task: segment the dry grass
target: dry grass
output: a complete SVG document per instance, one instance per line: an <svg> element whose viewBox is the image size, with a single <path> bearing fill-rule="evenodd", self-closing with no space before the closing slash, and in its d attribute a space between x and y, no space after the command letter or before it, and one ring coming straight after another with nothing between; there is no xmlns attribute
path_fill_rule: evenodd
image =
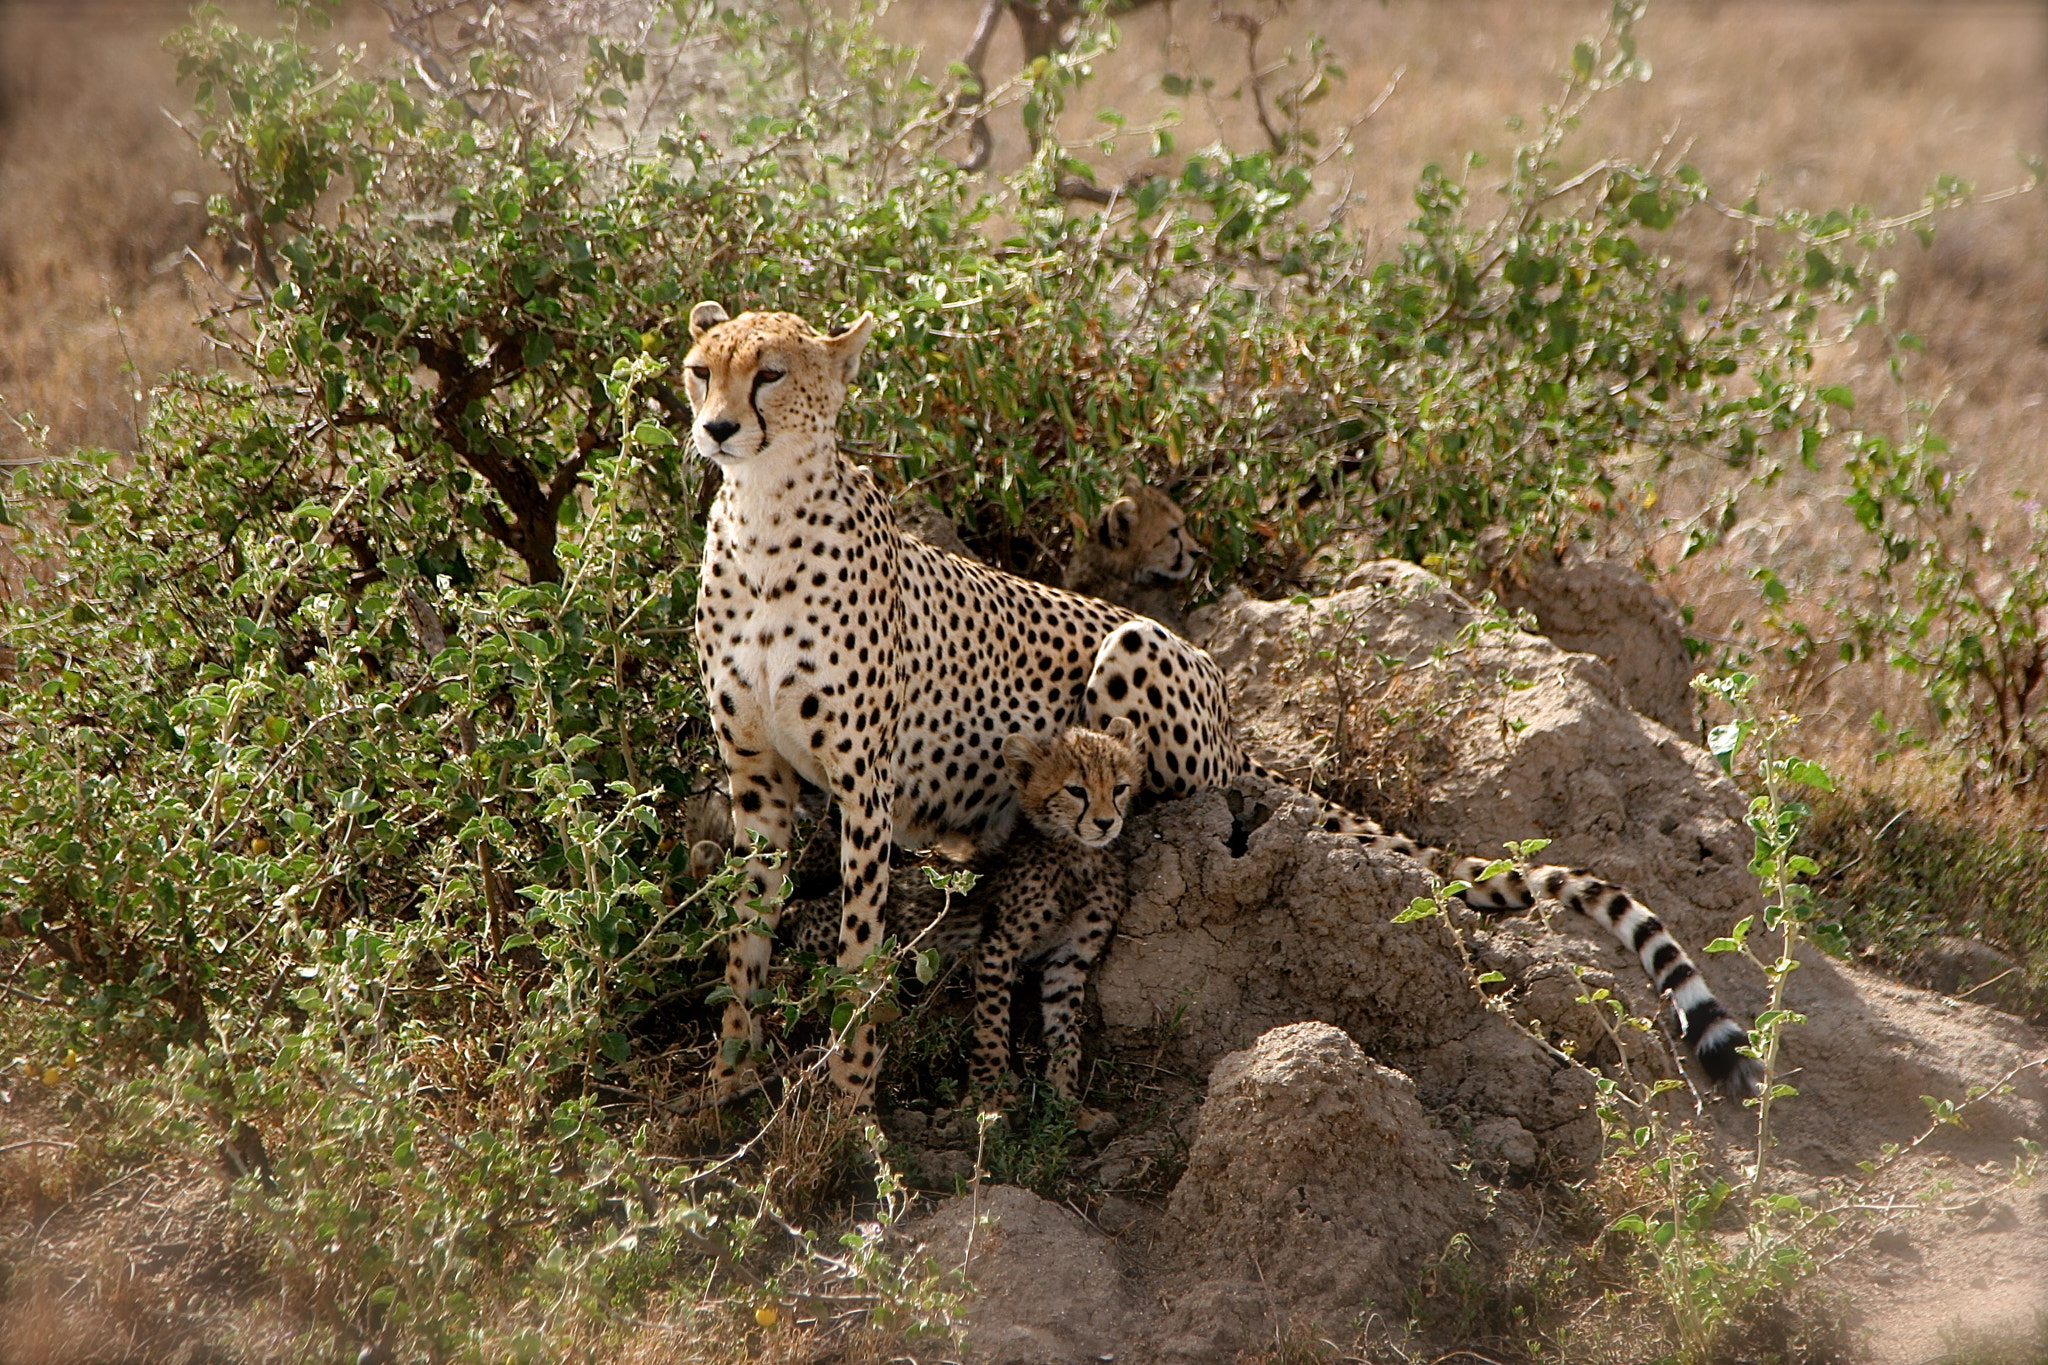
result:
<svg viewBox="0 0 2048 1365"><path fill-rule="evenodd" d="M207 349L193 327L183 253L204 239L204 196L217 186L189 141L162 112L179 104L172 67L159 42L184 11L182 3L49 2L0 7L0 240L0 405L48 427L54 449L84 444L135 449L150 383L167 368L207 363ZM11 422L0 427L0 461L24 458L30 443Z"/></svg>

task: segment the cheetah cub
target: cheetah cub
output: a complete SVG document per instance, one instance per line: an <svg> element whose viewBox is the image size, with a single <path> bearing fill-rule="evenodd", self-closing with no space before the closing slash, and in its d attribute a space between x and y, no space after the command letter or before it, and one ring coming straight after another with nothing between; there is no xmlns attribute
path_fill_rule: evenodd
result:
<svg viewBox="0 0 2048 1365"><path fill-rule="evenodd" d="M1042 959L1040 1002L1048 1081L1064 1099L1077 1099L1080 1054L1075 1020L1089 971L1107 945L1129 901L1128 881L1116 844L1144 770L1132 723L1119 717L1104 732L1071 727L1041 744L1021 734L1010 736L1003 751L1026 821L1004 849L979 856L972 865L983 879L972 892L951 902L925 878L909 875L893 881L885 912L885 932L939 951L943 962L973 961L976 1008L970 1079L980 1089L1008 1088L1012 992L1021 965ZM803 898L790 904L777 934L794 950L830 960L837 948L837 895ZM1083 1109L1079 1126L1093 1128L1102 1116Z"/></svg>
<svg viewBox="0 0 2048 1365"><path fill-rule="evenodd" d="M975 978L975 1038L969 1081L978 1088L1004 1088L1008 1075L1011 994L1020 963L1042 958L1041 1015L1048 1081L1063 1098L1077 1099L1080 1055L1075 1020L1090 970L1107 945L1131 899L1124 861L1116 849L1130 802L1145 774L1131 721L1117 717L1102 732L1073 726L1044 745L1021 733L1009 736L1002 749L1026 822L1012 842L1009 869L984 913ZM1084 1130L1095 1127L1103 1115L1083 1109L1076 1121Z"/></svg>
<svg viewBox="0 0 2048 1365"><path fill-rule="evenodd" d="M1078 537L1062 583L1066 589L1108 601L1158 621L1184 635L1186 627L1175 587L1193 575L1200 550L1189 535L1183 510L1161 490L1130 476L1125 480L1123 495L1103 509L1093 525Z"/></svg>

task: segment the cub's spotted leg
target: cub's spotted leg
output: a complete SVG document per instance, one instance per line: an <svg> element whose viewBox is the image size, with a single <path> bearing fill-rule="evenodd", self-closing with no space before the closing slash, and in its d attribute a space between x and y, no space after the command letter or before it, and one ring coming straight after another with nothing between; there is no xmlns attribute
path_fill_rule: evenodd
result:
<svg viewBox="0 0 2048 1365"><path fill-rule="evenodd" d="M1010 1087L1010 1023L1014 983L1020 961L1039 943L1058 915L1058 869L1039 867L1014 867L985 911L975 974L974 1044L968 1073L972 1089L1006 1095Z"/></svg>
<svg viewBox="0 0 2048 1365"><path fill-rule="evenodd" d="M1116 889L1100 882L1089 885L1086 897L1069 921L1069 938L1049 956L1042 970L1041 1004L1042 1036L1048 1053L1047 1078L1058 1094L1069 1100L1079 1100L1080 1047L1076 1032L1076 1018L1090 972L1114 933L1127 895L1119 895ZM1075 1118L1083 1132L1094 1129L1105 1115L1083 1107ZM1123 876L1121 865L1108 868L1109 875Z"/></svg>
<svg viewBox="0 0 2048 1365"><path fill-rule="evenodd" d="M720 726L720 744L730 777L736 849L747 854L742 914L749 922L728 951L726 981L732 996L723 1014L720 1051L713 1068L714 1091L724 1097L738 1089L762 1041L760 1027L750 1008L751 995L763 987L786 887L786 870L768 854L786 854L793 844L793 811L799 788L795 772L771 749L753 747L739 739L750 731L738 714ZM756 834L765 843L761 852L754 849Z"/></svg>
<svg viewBox="0 0 2048 1365"><path fill-rule="evenodd" d="M999 930L985 933L979 947L979 957L975 971L974 1041L969 1066L969 1080L972 1090L993 1095L1006 1095L1010 1088L1009 1027L1013 984L1022 950L1016 934Z"/></svg>

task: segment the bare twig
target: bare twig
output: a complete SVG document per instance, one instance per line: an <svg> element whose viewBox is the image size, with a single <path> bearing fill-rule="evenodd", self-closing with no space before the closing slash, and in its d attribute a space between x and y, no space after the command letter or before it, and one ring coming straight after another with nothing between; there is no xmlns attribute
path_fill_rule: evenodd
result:
<svg viewBox="0 0 2048 1365"><path fill-rule="evenodd" d="M75 1150L78 1144L71 1142L45 1138L31 1138L0 1145L0 1154L33 1147L51 1147Z"/></svg>
<svg viewBox="0 0 2048 1365"><path fill-rule="evenodd" d="M1260 69L1257 48L1265 20L1249 14L1222 10L1220 4L1213 13L1217 22L1236 28L1245 35L1247 80L1253 99L1256 117L1275 155L1283 155L1287 149L1287 140L1283 132L1275 128L1266 101L1264 87L1267 72Z"/></svg>
<svg viewBox="0 0 2048 1365"><path fill-rule="evenodd" d="M968 69L971 79L955 97L955 108L972 116L969 131L969 153L961 168L967 171L979 172L987 167L992 157L993 139L987 124L985 63L988 49L1006 0L987 0L962 63Z"/></svg>

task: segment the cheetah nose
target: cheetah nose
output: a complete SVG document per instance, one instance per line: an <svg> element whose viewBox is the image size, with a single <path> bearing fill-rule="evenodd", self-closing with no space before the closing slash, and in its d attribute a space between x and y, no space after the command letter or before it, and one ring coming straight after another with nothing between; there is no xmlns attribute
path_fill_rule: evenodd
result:
<svg viewBox="0 0 2048 1365"><path fill-rule="evenodd" d="M717 443L722 444L739 430L740 425L737 421L721 418L715 420L707 421L702 424L702 430Z"/></svg>
<svg viewBox="0 0 2048 1365"><path fill-rule="evenodd" d="M1099 829L1106 832L1114 826L1115 822L1114 818L1100 817L1095 817L1095 823Z"/></svg>

